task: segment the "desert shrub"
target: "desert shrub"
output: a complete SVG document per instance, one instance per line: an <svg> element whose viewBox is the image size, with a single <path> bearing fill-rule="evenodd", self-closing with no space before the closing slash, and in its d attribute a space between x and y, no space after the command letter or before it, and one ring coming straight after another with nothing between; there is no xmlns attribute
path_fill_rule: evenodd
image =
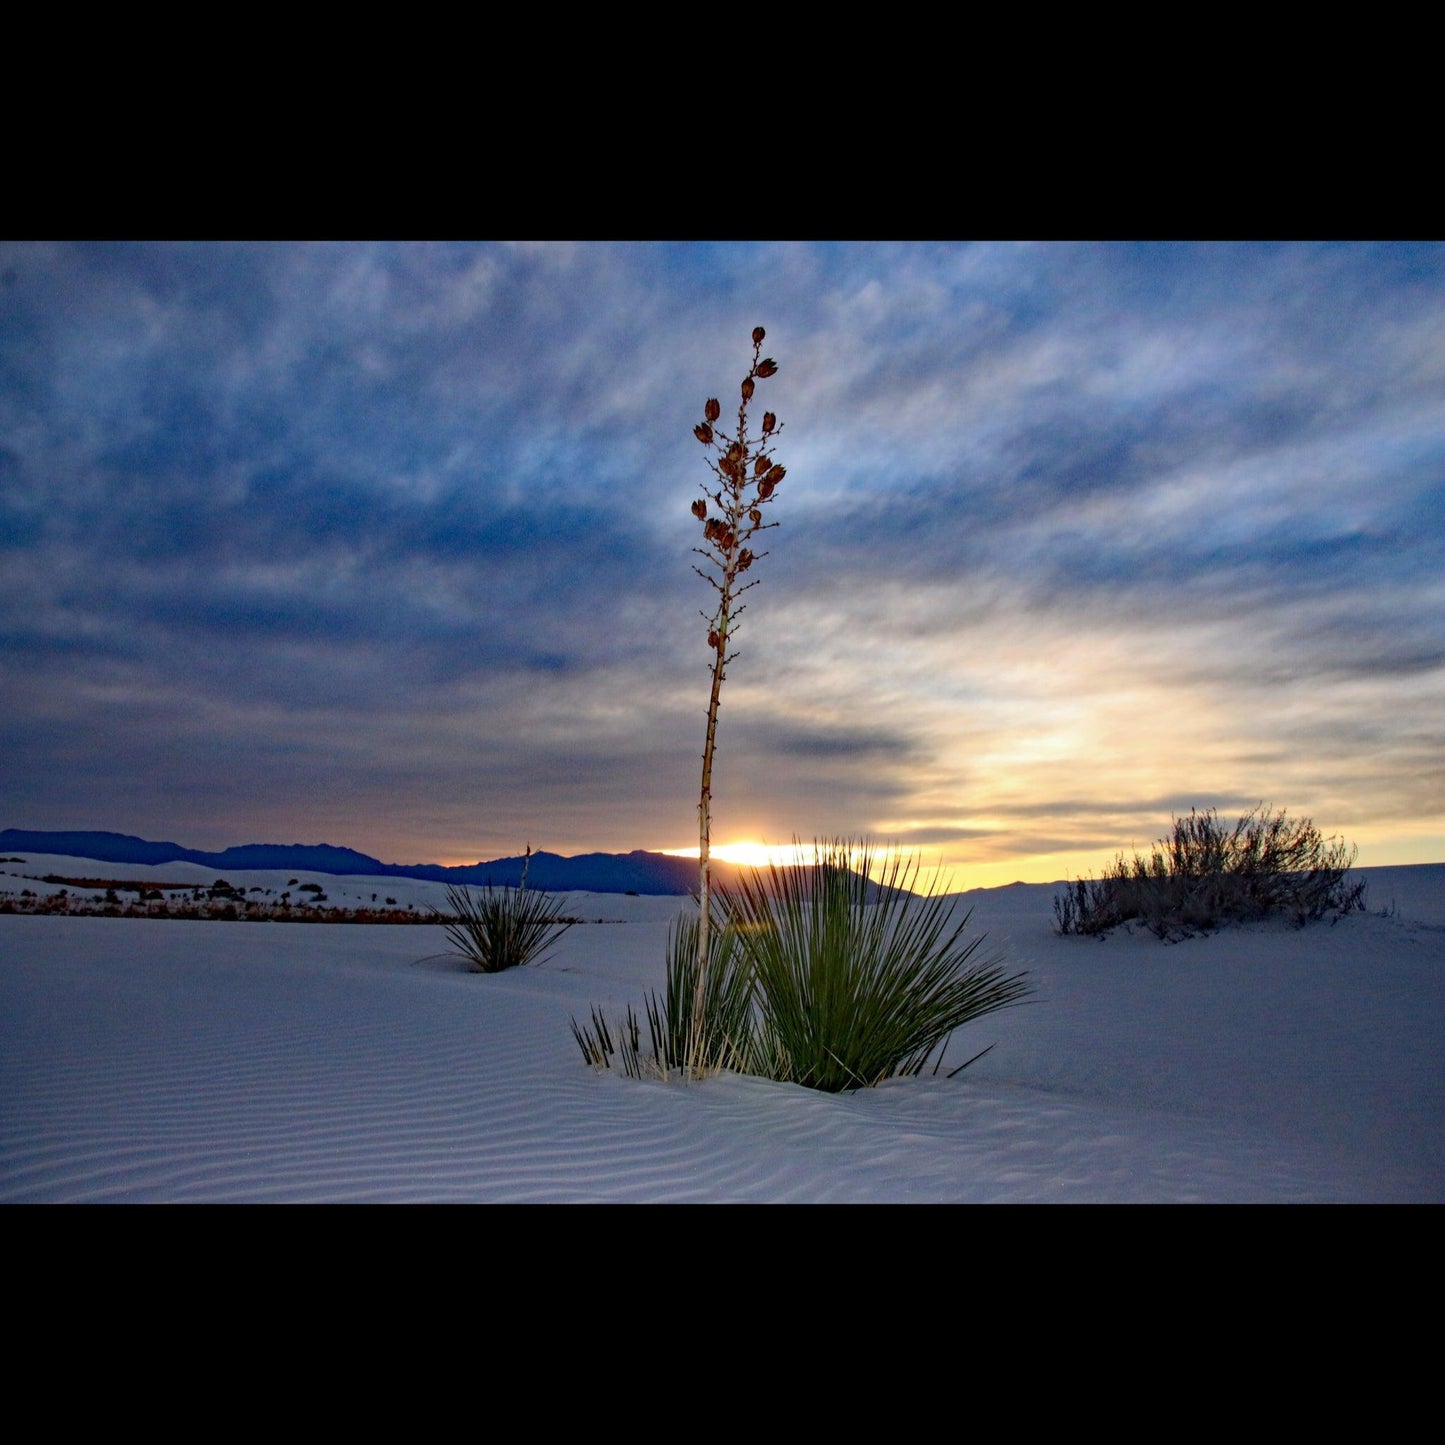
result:
<svg viewBox="0 0 1445 1445"><path fill-rule="evenodd" d="M466 887L448 886L446 897L450 913L433 909L436 920L442 923L455 953L468 961L473 972L493 973L545 960L546 952L576 920L560 916L564 900L533 890L486 887L475 894Z"/></svg>
<svg viewBox="0 0 1445 1445"><path fill-rule="evenodd" d="M631 1007L616 1040L597 1008L590 1031L573 1022L573 1033L588 1063L607 1068L616 1053L629 1076L666 1075L676 1066L686 1078L722 1067L831 1092L870 1087L890 1077L919 1074L932 1058L937 1073L954 1030L978 1017L1022 1001L1032 991L1023 974L1007 974L998 959L971 961L984 936L964 940L970 913L954 921L954 905L935 892L913 893L918 863L895 859L870 883L872 854L866 845L837 842L819 847L820 862L812 867L772 867L744 872L735 885L717 889L721 921L713 923L706 981L704 1068L694 1068L687 1041L695 1018L696 920L683 920L672 934L666 991L646 1006L653 1054L640 1053L641 1024Z"/></svg>
<svg viewBox="0 0 1445 1445"><path fill-rule="evenodd" d="M1171 835L1159 841L1149 855L1120 856L1099 881L1079 879L1053 901L1058 932L1097 935L1136 919L1162 939L1182 937L1227 923L1283 915L1299 927L1332 912L1338 917L1363 907L1365 883L1347 879L1357 851L1339 839L1325 839L1310 818L1291 820L1284 810L1272 811L1261 805L1243 815L1232 827L1222 823L1214 809L1174 818Z"/></svg>

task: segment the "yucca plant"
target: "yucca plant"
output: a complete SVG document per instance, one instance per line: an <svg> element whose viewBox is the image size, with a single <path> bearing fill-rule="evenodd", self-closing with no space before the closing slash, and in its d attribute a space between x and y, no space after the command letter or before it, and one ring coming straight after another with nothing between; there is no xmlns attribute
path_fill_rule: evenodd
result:
<svg viewBox="0 0 1445 1445"><path fill-rule="evenodd" d="M698 808L699 838L699 910L693 925L675 931L670 944L666 993L660 1003L654 995L648 1011L664 1072L677 1065L685 1078L697 1078L716 1068L735 1066L739 1057L726 1019L721 1025L708 1016L714 1007L728 1008L745 989L731 974L732 942L716 942L710 866L711 790L721 689L736 652L730 650L745 605L738 599L757 582L739 582L761 555L750 546L758 532L775 525L763 517L787 471L773 460L773 443L783 428L772 411L765 412L756 438L750 432L750 409L758 382L777 374L777 362L760 354L766 332L760 325L752 331L753 360L740 385L736 427L731 434L720 426L722 407L718 398L709 398L692 434L713 453L707 463L717 481L690 505L693 516L702 524L704 545L692 550L704 560L693 568L716 593L714 610L704 613L711 679ZM594 1009L594 1028L590 1031L573 1022L573 1033L589 1062L604 1066L615 1050L602 1044L605 1022ZM685 942L691 947L691 963L682 961L678 952Z"/></svg>
<svg viewBox="0 0 1445 1445"><path fill-rule="evenodd" d="M1006 973L998 957L972 962L984 935L964 939L971 911L954 921L955 907L933 887L923 894L913 891L919 864L896 857L883 864L873 883L874 856L867 844L836 840L815 845L816 866L752 869L719 890L727 923L752 982L758 1013L753 1049L754 1067L768 1077L831 1092L873 1086L893 1076L918 1074L932 1058L937 1072L953 1031L976 1018L1022 1002L1033 991L1024 973Z"/></svg>
<svg viewBox="0 0 1445 1445"><path fill-rule="evenodd" d="M692 429L697 439L717 454L707 461L717 480L690 508L703 527L705 546L694 549L706 565L693 568L717 593L715 610L702 614L707 624L707 645L711 654L711 681L699 801L699 907L693 1008L685 1054L685 1071L693 1077L706 1068L707 1042L713 1032L707 1018L710 961L711 893L710 855L711 789L720 694L728 665L737 655L729 650L744 606L737 599L757 582L738 583L760 555L749 545L758 532L776 524L763 521L764 509L772 500L787 470L773 461L772 444L782 429L773 412L765 411L757 441L751 437L749 411L758 381L777 374L777 363L760 355L766 332L760 325L752 331L753 361L741 384L735 431L731 435L718 426L722 405L716 397L706 401L703 420Z"/></svg>
<svg viewBox="0 0 1445 1445"><path fill-rule="evenodd" d="M954 1030L976 1018L1023 1001L1034 991L1023 973L1006 973L998 957L973 961L984 936L964 939L970 913L954 921L955 906L935 891L914 892L918 863L893 858L872 882L873 854L865 844L816 844L817 865L743 871L735 885L718 888L702 1007L697 1006L696 918L682 918L671 931L665 991L650 995L645 1007L652 1053L642 1051L640 1018L630 1005L617 1035L594 1006L590 1029L572 1021L573 1034L588 1064L610 1069L615 1054L631 1078L692 1078L724 1068L832 1092L872 1086L890 1077L919 1074L931 1060L938 1073Z"/></svg>
<svg viewBox="0 0 1445 1445"><path fill-rule="evenodd" d="M577 920L561 916L563 900L526 887L531 851L529 844L519 889L486 887L475 894L467 887L448 886L446 895L449 912L433 909L457 955L467 959L473 972L493 973L545 960L549 949Z"/></svg>
<svg viewBox="0 0 1445 1445"><path fill-rule="evenodd" d="M735 432L720 430L721 403L711 397L693 434L716 454L708 461L718 483L691 505L707 544L695 549L706 565L693 568L716 592L716 607L705 617L712 675L699 800L699 906L697 915L673 928L665 990L646 1003L652 1058L642 1055L639 1017L631 1007L616 1042L604 1016L594 1006L591 1029L572 1021L573 1033L587 1062L606 1069L617 1054L630 1077L679 1073L688 1080L725 1067L832 1091L870 1086L895 1075L919 1073L931 1058L937 1071L954 1030L973 1019L1019 1002L1032 991L1023 974L1006 974L997 959L969 962L982 939L962 940L969 914L954 924L953 907L933 891L921 897L911 890L919 865L893 860L876 890L868 879L873 857L866 846L838 842L820 849L817 867L746 872L735 887L718 890L722 908L716 918L710 867L711 786L719 705L745 592L757 581L739 582L759 557L750 544L768 526L763 513L786 474L771 452L781 428L771 411L764 413L758 438L751 437L749 409L759 381L777 373L776 362L760 356L765 329L756 327L751 368L742 380Z"/></svg>

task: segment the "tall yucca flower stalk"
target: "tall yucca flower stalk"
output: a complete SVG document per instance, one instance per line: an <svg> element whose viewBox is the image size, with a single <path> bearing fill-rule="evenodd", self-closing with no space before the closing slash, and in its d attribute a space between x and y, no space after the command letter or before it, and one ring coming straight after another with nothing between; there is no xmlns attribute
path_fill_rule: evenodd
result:
<svg viewBox="0 0 1445 1445"><path fill-rule="evenodd" d="M737 599L757 582L738 583L758 557L749 544L758 532L776 524L763 521L763 510L773 499L786 470L773 462L772 445L781 428L773 412L765 412L757 442L749 437L749 411L758 381L776 375L777 363L760 355L766 331L758 326L752 332L753 360L741 384L736 426L732 436L717 426L722 406L717 398L707 400L703 420L693 428L695 437L712 452L707 462L717 481L690 508L703 527L705 545L694 549L706 562L693 568L717 593L715 610L702 613L708 624L707 643L711 653L711 684L699 803L700 906L695 987L685 1069L693 1077L706 1068L706 1007L711 919L710 855L711 785L720 694L728 665L738 654L729 650L744 606Z"/></svg>

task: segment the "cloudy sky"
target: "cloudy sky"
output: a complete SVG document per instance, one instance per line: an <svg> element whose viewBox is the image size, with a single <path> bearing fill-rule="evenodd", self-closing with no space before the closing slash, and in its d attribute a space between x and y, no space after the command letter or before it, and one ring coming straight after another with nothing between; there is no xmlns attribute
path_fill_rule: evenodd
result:
<svg viewBox="0 0 1445 1445"><path fill-rule="evenodd" d="M1168 831L1171 813L1275 804L1359 844L1361 864L1445 860L1445 244L465 243L0 243L0 827L109 829L211 849L248 841L344 843L393 862L468 862L539 848L562 853L694 846L709 664L691 504L711 476L692 430L708 397L736 398L758 324L780 369L758 396L783 422L775 459L787 467L722 703L714 843L860 834L909 846L963 887L1086 873Z"/></svg>

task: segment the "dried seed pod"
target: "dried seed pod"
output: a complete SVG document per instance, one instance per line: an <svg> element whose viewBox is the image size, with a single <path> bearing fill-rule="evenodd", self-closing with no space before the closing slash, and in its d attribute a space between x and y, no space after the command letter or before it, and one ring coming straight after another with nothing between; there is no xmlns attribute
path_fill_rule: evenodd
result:
<svg viewBox="0 0 1445 1445"><path fill-rule="evenodd" d="M744 401L750 400L755 390L755 384L752 378L750 377L744 379L741 385L741 393Z"/></svg>
<svg viewBox="0 0 1445 1445"><path fill-rule="evenodd" d="M701 443L708 444L713 440L713 433L711 427L706 423L700 423L694 429L694 434Z"/></svg>
<svg viewBox="0 0 1445 1445"><path fill-rule="evenodd" d="M719 633L715 630L709 632L708 637L708 646L714 650L721 650L722 646L722 640Z"/></svg>
<svg viewBox="0 0 1445 1445"><path fill-rule="evenodd" d="M752 339L755 345L760 345L765 338L765 329L760 326L754 329L752 335Z"/></svg>
<svg viewBox="0 0 1445 1445"><path fill-rule="evenodd" d="M750 519L755 527L761 524L762 520L762 513L756 506L750 510L749 515Z"/></svg>
<svg viewBox="0 0 1445 1445"><path fill-rule="evenodd" d="M754 465L754 472L755 476L761 476L768 470L769 464L768 458L760 453L755 460Z"/></svg>
<svg viewBox="0 0 1445 1445"><path fill-rule="evenodd" d="M765 358L757 367L756 374L761 378L767 378L776 374L778 370L776 362L770 358Z"/></svg>
<svg viewBox="0 0 1445 1445"><path fill-rule="evenodd" d="M736 571L740 573L747 570L754 559L754 555L750 550L745 548L738 555L736 566Z"/></svg>
<svg viewBox="0 0 1445 1445"><path fill-rule="evenodd" d="M776 419L775 414L770 412L765 412L762 425L762 430L765 436L772 432L776 426Z"/></svg>
<svg viewBox="0 0 1445 1445"><path fill-rule="evenodd" d="M717 399L713 398L707 401L705 409L705 414L706 420L710 423L716 421L720 414L720 404Z"/></svg>
<svg viewBox="0 0 1445 1445"><path fill-rule="evenodd" d="M772 494L774 490L774 483L765 476L758 484L758 494L759 500L766 501Z"/></svg>
<svg viewBox="0 0 1445 1445"><path fill-rule="evenodd" d="M766 475L768 481L775 486L781 482L786 474L786 469L779 465L773 465Z"/></svg>
<svg viewBox="0 0 1445 1445"><path fill-rule="evenodd" d="M706 518L706 502L702 499L698 499L692 504L691 509L693 515L700 520Z"/></svg>

